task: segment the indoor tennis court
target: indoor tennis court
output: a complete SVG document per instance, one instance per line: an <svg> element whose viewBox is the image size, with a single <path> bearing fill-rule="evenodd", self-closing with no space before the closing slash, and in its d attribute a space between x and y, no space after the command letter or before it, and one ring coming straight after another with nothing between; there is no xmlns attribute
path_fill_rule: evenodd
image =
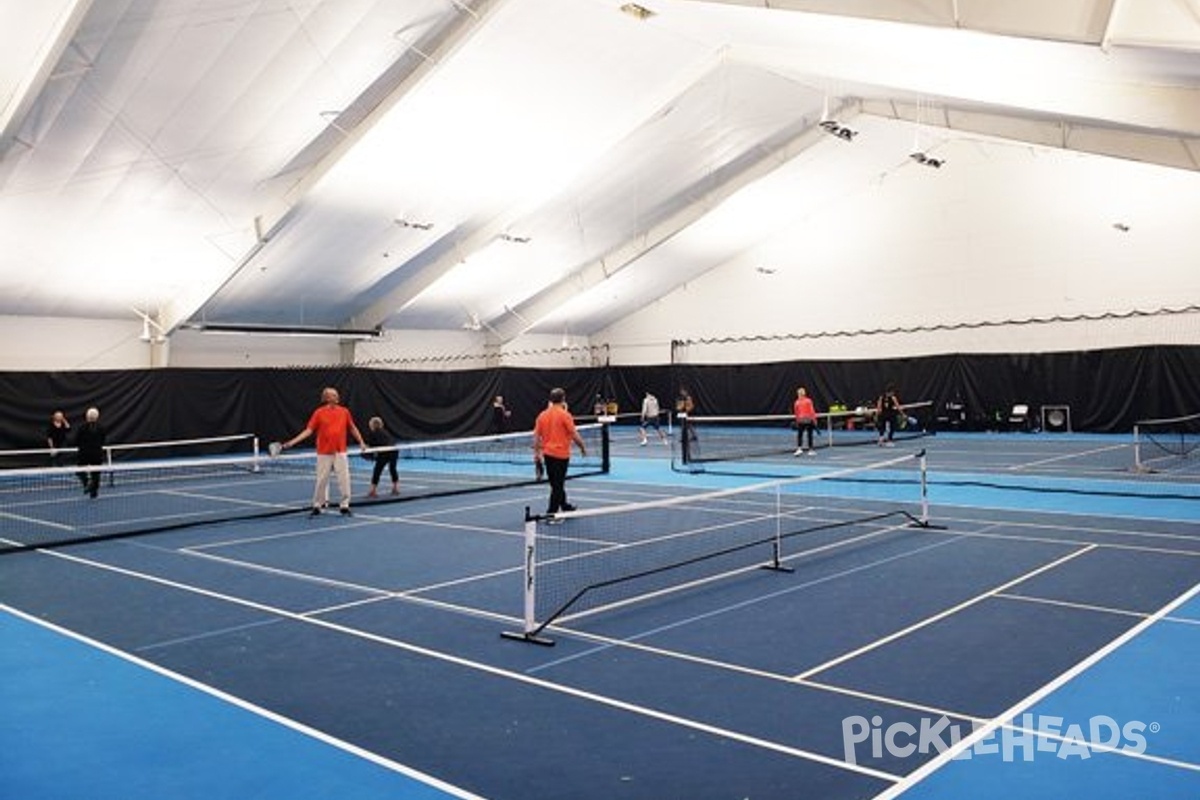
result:
<svg viewBox="0 0 1200 800"><path fill-rule="evenodd" d="M1192 800L1200 790L1200 236L1200 6L1193 0L0 0L0 797L24 800L961 800Z"/></svg>
<svg viewBox="0 0 1200 800"><path fill-rule="evenodd" d="M1199 784L1192 739L1200 722L1192 697L1200 567L1200 485L1172 484L1173 500L1141 496L1146 486L1131 474L1121 513L1105 513L1087 493L959 485L960 466L930 467L926 526L912 472L892 452L884 469L812 468L841 478L789 483L795 503L782 513L799 532L784 543L779 570L766 569L765 549L720 558L704 575L686 573L610 597L544 629L551 647L502 637L521 628L525 508L542 502L542 486L365 507L350 519L286 515L8 555L1 560L8 647L6 702L28 735L5 746L7 779L56 792L111 796L178 785L223 794L246 781L291 796L468 797L663 797L746 796L750 797L1007 796L1033 784L1083 794L1150 782L1166 796L1184 796ZM642 451L629 430L616 432L611 474L570 481L572 496L585 508L635 506L607 529L620 547L644 547L631 563L646 565L662 550L691 559L695 549L662 536L666 514L693 530L723 526L773 504L763 490L730 492L737 479L672 471L668 449ZM949 435L919 440L932 466L944 447L957 460L974 448L983 464L1045 442ZM548 537L594 538L569 516ZM879 460L879 449L854 448L860 467ZM171 753L169 770L153 762L164 747Z"/></svg>

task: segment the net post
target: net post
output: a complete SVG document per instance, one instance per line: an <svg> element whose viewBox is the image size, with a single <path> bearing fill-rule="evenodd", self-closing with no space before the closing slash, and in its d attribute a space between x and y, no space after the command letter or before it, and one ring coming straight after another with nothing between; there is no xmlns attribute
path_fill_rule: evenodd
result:
<svg viewBox="0 0 1200 800"><path fill-rule="evenodd" d="M921 450L918 455L919 461L920 483L921 509L919 524L922 526L929 526L929 520L928 485L927 474L927 458L925 450Z"/></svg>
<svg viewBox="0 0 1200 800"><path fill-rule="evenodd" d="M254 435L252 440L253 462L252 471L256 473L261 471L261 460L260 441L258 436Z"/></svg>
<svg viewBox="0 0 1200 800"><path fill-rule="evenodd" d="M1134 463L1133 468L1135 472L1142 472L1146 471L1142 462L1140 455L1140 430L1139 425L1135 423L1133 427L1133 441Z"/></svg>
<svg viewBox="0 0 1200 800"><path fill-rule="evenodd" d="M763 569L782 572L794 572L792 568L784 565L782 551L783 529L782 486L778 484L774 487L775 503L775 511L774 515L775 531L772 543L772 559L770 563L762 565Z"/></svg>
<svg viewBox="0 0 1200 800"><path fill-rule="evenodd" d="M603 474L610 474L611 454L610 446L611 442L610 433L611 426L608 421L604 421L601 427L601 470ZM611 421L615 423L615 417L610 417Z"/></svg>
<svg viewBox="0 0 1200 800"><path fill-rule="evenodd" d="M513 639L546 646L553 646L554 640L539 635L540 629L536 619L536 574L537 526L538 518L530 513L528 505L525 509L524 538L524 554L523 619L521 631L501 631L501 637L509 639Z"/></svg>
<svg viewBox="0 0 1200 800"><path fill-rule="evenodd" d="M686 412L677 412L676 417L679 423L679 431L682 461L683 465L687 465L691 462L690 433L688 417Z"/></svg>

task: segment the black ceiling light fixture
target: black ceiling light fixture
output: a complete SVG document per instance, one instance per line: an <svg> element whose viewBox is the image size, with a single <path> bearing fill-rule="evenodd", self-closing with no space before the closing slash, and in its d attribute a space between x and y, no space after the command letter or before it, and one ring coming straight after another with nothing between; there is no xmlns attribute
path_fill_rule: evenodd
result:
<svg viewBox="0 0 1200 800"><path fill-rule="evenodd" d="M842 124L831 116L830 112L828 95L825 95L821 118L819 125L825 132L843 141L850 142L858 135L858 131L854 130L849 127Z"/></svg>
<svg viewBox="0 0 1200 800"><path fill-rule="evenodd" d="M629 15L640 21L643 21L655 15L655 12L639 4L630 2L620 6L620 10L624 13Z"/></svg>

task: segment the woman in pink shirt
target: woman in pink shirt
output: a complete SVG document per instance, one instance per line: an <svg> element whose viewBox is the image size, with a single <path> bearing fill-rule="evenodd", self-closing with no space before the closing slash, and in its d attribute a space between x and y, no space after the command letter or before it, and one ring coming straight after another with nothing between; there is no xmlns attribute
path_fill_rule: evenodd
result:
<svg viewBox="0 0 1200 800"><path fill-rule="evenodd" d="M797 396L793 406L793 410L797 432L797 448L794 455L799 456L806 452L810 455L816 455L813 443L813 439L817 416L813 400L807 395L805 387L799 387L797 391ZM804 446L807 439L807 448Z"/></svg>

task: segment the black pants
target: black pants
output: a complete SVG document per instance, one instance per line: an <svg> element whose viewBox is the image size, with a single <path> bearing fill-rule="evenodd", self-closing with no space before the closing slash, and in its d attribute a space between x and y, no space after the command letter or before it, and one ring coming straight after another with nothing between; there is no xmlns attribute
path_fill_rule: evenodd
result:
<svg viewBox="0 0 1200 800"><path fill-rule="evenodd" d="M93 497L97 497L100 480L100 472L97 468L96 470L82 470L76 473L86 493ZM88 463L80 462L79 466L83 467L92 466L99 466L99 463L92 464Z"/></svg>
<svg viewBox="0 0 1200 800"><path fill-rule="evenodd" d="M544 460L547 478L550 486L550 498L547 513L554 514L561 510L569 510L565 488L565 482L569 465L569 459L562 459L545 455Z"/></svg>
<svg viewBox="0 0 1200 800"><path fill-rule="evenodd" d="M797 448L802 449L807 446L807 449L814 449L813 444L814 432L815 424L811 421L801 421L797 423ZM807 445L805 445L805 439L807 439Z"/></svg>
<svg viewBox="0 0 1200 800"><path fill-rule="evenodd" d="M390 452L376 454L371 481L372 486L377 486L386 467L388 469L392 482L395 483L399 480L397 467L398 453L394 451Z"/></svg>
<svg viewBox="0 0 1200 800"><path fill-rule="evenodd" d="M877 429L880 440L892 441L895 433L898 412L890 411L885 411L879 415L877 422Z"/></svg>

